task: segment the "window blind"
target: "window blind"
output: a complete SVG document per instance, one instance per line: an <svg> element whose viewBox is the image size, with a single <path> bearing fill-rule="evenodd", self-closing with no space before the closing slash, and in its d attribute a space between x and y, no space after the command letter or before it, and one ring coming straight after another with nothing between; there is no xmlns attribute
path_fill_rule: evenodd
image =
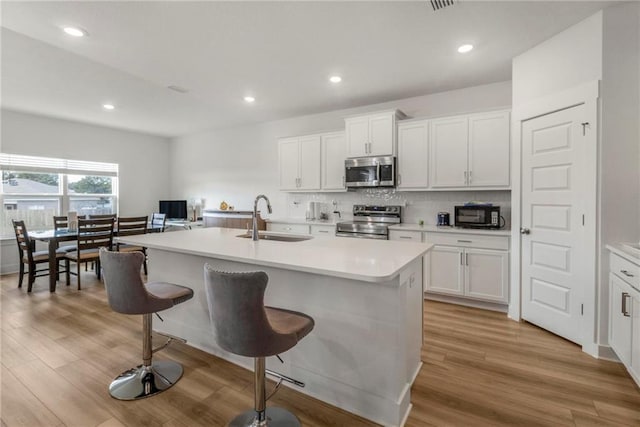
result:
<svg viewBox="0 0 640 427"><path fill-rule="evenodd" d="M0 169L7 171L24 171L48 173L61 173L81 175L95 175L117 177L118 173L118 164L110 163L52 158L21 155L14 154L0 153Z"/></svg>

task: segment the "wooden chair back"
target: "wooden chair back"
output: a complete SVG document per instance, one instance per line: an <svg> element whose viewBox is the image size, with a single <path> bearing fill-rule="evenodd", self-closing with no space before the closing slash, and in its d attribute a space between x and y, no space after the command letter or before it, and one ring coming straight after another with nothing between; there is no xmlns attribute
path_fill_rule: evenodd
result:
<svg viewBox="0 0 640 427"><path fill-rule="evenodd" d="M63 228L68 228L68 217L66 216L53 216L53 222L55 231L56 230Z"/></svg>
<svg viewBox="0 0 640 427"><path fill-rule="evenodd" d="M154 226L162 226L161 231L164 231L166 220L166 214L162 213L154 213L152 214L151 225Z"/></svg>
<svg viewBox="0 0 640 427"><path fill-rule="evenodd" d="M12 222L14 229L18 246L20 261L22 263L26 254L29 264L33 264L33 252L35 248L35 241L30 240L26 226L23 220L12 220Z"/></svg>
<svg viewBox="0 0 640 427"><path fill-rule="evenodd" d="M133 235L146 234L147 230L147 226L148 216L142 216L138 217L119 217L117 221L118 224L117 231L118 236L124 236Z"/></svg>
<svg viewBox="0 0 640 427"><path fill-rule="evenodd" d="M77 250L79 254L83 251L105 247L109 250L112 250L113 242L114 222L114 218L103 218L99 219L78 219L78 239Z"/></svg>
<svg viewBox="0 0 640 427"><path fill-rule="evenodd" d="M87 218L90 219L105 219L110 218L114 220L117 218L117 214L96 214L94 215L87 215Z"/></svg>

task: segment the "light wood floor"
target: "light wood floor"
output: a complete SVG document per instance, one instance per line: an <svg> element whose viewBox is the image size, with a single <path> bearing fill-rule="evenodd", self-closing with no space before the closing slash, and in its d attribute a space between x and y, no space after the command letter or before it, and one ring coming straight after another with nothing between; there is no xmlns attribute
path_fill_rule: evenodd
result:
<svg viewBox="0 0 640 427"><path fill-rule="evenodd" d="M32 295L17 287L16 275L1 276L0 280L2 351L1 426L109 426L222 426L236 414L252 406L252 373L183 344L174 344L157 356L177 360L185 366L185 375L171 390L152 398L134 402L116 401L108 395L107 386L115 375L139 363L141 324L139 318L112 313L108 306L103 286L91 272L84 274L82 292L62 285L56 294L49 294L46 277L37 279ZM581 352L578 347L531 325L507 320L503 314L433 302L425 302L425 345L422 355L424 365L412 390L413 409L406 426L481 426L486 425L551 426L640 425L640 392L620 364L596 360ZM307 426L364 426L372 423L284 387L269 404L287 407Z"/></svg>

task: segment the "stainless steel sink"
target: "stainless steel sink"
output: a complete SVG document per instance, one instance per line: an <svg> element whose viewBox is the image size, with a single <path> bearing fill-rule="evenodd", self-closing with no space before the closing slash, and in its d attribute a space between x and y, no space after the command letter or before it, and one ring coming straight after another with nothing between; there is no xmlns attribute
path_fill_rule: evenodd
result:
<svg viewBox="0 0 640 427"><path fill-rule="evenodd" d="M268 233L260 232L259 235L259 240L267 240L287 242L297 242L309 240L313 238L312 236L297 235ZM245 233L240 235L237 235L237 237L242 238L246 238L251 239L251 233Z"/></svg>

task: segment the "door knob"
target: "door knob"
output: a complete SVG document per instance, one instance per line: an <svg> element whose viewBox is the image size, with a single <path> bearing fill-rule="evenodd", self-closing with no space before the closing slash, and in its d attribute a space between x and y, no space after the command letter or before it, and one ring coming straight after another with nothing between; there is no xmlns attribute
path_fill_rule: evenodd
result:
<svg viewBox="0 0 640 427"><path fill-rule="evenodd" d="M529 235L530 233L530 229L522 227L520 229L520 233L525 235Z"/></svg>

